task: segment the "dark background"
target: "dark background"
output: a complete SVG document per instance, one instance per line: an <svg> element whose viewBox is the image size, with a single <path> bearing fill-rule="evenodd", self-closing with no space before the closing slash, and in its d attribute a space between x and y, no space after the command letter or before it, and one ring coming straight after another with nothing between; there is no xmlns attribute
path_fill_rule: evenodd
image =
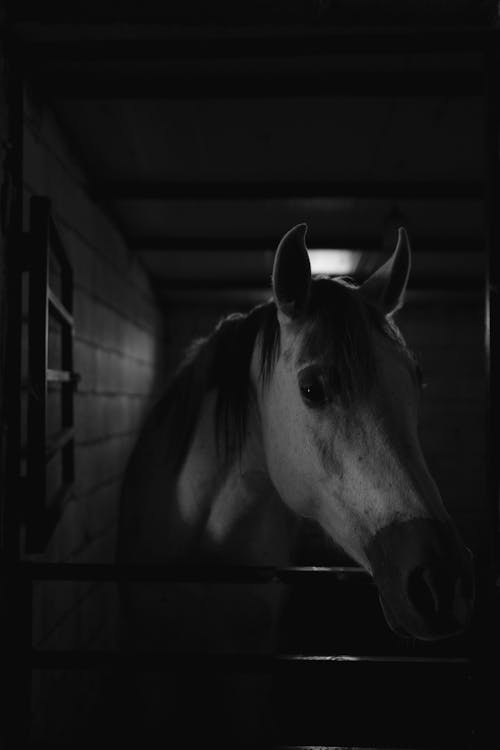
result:
<svg viewBox="0 0 500 750"><path fill-rule="evenodd" d="M8 159L3 165L3 215L20 208L16 221L29 229L31 196L46 195L74 270L75 370L82 375L76 398L76 483L44 550L26 559L54 562L110 563L114 558L118 492L123 469L146 408L160 392L191 338L208 333L223 314L247 310L268 297L273 252L284 231L306 220L310 248L345 248L357 251L360 280L381 263L392 249L396 224L406 224L415 258L406 307L397 320L421 363L426 382L421 431L424 452L450 512L477 559L488 564L492 534L491 497L487 485L488 368L485 341L488 217L485 207L485 180L492 165L487 136L485 54L497 47L495 2L292 2L141 4L30 2L8 4L2 54L0 129ZM34 585L33 643L40 648L115 648L117 619L115 586L82 581ZM95 713L96 697L105 693L107 676L47 670L34 673L33 738L71 738ZM362 597L359 611L352 589L341 589L336 610L348 619L338 626L339 643L368 619L373 634L355 648L401 650L386 634L372 593ZM304 591L291 604L303 641L292 630L284 636L285 646L325 652L330 613L315 635L307 630L319 598ZM298 563L346 564L311 524L305 525ZM48 392L48 436L60 429L59 394L55 387ZM49 339L49 361L58 362L60 329L53 322ZM22 373L26 400L28 330L24 316ZM4 235L0 247L2 292L8 291ZM466 655L471 646L467 640L449 646L455 655ZM49 466L48 485L59 483L57 458ZM10 311L3 295L2 342ZM23 78L22 113L17 98L19 76ZM3 345L2 368L8 372L8 347ZM59 273L53 265L50 280L57 290ZM8 394L2 390L2 411L7 411ZM22 439L25 435L25 411L21 411Z"/></svg>

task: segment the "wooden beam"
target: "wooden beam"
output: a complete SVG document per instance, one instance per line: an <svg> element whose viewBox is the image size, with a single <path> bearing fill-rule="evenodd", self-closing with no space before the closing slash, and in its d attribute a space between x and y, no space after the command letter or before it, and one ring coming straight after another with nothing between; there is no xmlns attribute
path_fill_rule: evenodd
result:
<svg viewBox="0 0 500 750"><path fill-rule="evenodd" d="M59 24L50 28L50 41L44 41L47 27L39 29L39 38L20 39L19 52L25 63L76 62L89 62L93 63L150 61L163 62L195 62L201 60L230 60L249 59L253 60L289 58L334 58L340 55L412 55L481 53L497 44L500 36L499 30L494 28L430 28L364 29L315 28L271 29L267 28L248 30L232 29L230 34L222 33L221 29L203 29L188 27L174 30L169 26L143 24L132 27L114 25L99 29L99 37L95 37L95 30L83 29Z"/></svg>
<svg viewBox="0 0 500 750"><path fill-rule="evenodd" d="M128 238L128 246L137 253L200 252L226 252L230 253L245 252L271 252L275 250L280 238L278 234L272 237L205 237L137 236ZM432 238L412 236L412 250L417 253L425 252L468 253L479 253L484 251L484 244L481 237L465 237ZM333 234L328 237L316 236L313 232L308 243L312 248L343 248L368 252L383 252L382 237L340 236Z"/></svg>
<svg viewBox="0 0 500 750"><path fill-rule="evenodd" d="M250 309L256 305L264 303L271 298L271 290L270 285L266 288L261 286L254 289L237 289L179 290L169 289L168 293L158 299L163 310L169 311L174 308L181 308L186 306L207 307L217 308L221 311L221 315L231 311L242 311ZM438 299L460 304L472 304L480 306L482 299L482 288L477 284L474 288L410 288L407 292L407 302L413 305L425 305L430 301Z"/></svg>
<svg viewBox="0 0 500 750"><path fill-rule="evenodd" d="M487 257L485 296L485 344L488 397L487 426L488 444L488 463L487 470L489 497L489 552L491 575L497 576L500 568L500 475L498 457L500 446L500 392L499 388L500 368L500 218L498 209L500 198L500 162L498 148L498 141L500 125L500 100L498 89L500 82L500 54L497 49L495 53L485 58L485 74L487 82L487 95L485 99L485 120L486 140L485 167L486 196L485 205Z"/></svg>
<svg viewBox="0 0 500 750"><path fill-rule="evenodd" d="M110 200L239 200L246 201L253 200L352 199L433 200L476 200L482 198L483 182L470 180L368 181L264 181L240 182L203 182L124 180L104 180L94 185L93 192L95 197Z"/></svg>
<svg viewBox="0 0 500 750"><path fill-rule="evenodd" d="M171 291L175 296L181 293L203 292L223 293L229 290L237 290L243 293L251 291L268 289L271 294L271 280L263 275L248 278L232 277L221 280L217 279L206 279L198 277L189 279L185 278L174 278L170 280L154 280L153 284L156 292L162 297L167 298ZM442 291L480 291L484 280L479 276L457 277L434 274L410 278L409 287L411 289Z"/></svg>
<svg viewBox="0 0 500 750"><path fill-rule="evenodd" d="M227 73L209 71L204 64L200 66L199 71L187 73L181 69L171 72L154 69L141 72L134 70L128 71L117 65L114 70L74 70L60 65L49 76L43 67L30 72L30 84L51 97L70 100L94 100L107 99L133 100L148 99L177 100L310 98L317 97L331 98L374 97L402 98L451 96L460 97L480 96L483 92L484 78L479 72L461 70L445 72L385 71L374 72L350 71L339 74L326 70L304 71L298 76L295 69L286 73L274 72L271 67L257 75L231 69Z"/></svg>
<svg viewBox="0 0 500 750"><path fill-rule="evenodd" d="M258 25L296 28L304 25L317 28L348 27L362 23L364 27L376 27L406 26L410 24L447 27L452 23L459 28L465 24L471 25L491 22L494 17L495 3L490 0L479 3L475 0L436 0L432 3L405 3L404 8L395 0L387 0L383 3L375 3L364 0L353 0L349 3L317 2L305 2L301 0L271 0L249 3L232 3L225 0L213 0L209 4L204 0L193 0L189 3L166 3L162 0L144 0L140 3L130 0L121 0L119 14L114 0L101 0L97 2L78 0L68 3L63 0L47 0L42 4L36 0L13 0L8 4L10 20L29 22L52 23L121 24L162 23L180 27L232 27L243 28Z"/></svg>

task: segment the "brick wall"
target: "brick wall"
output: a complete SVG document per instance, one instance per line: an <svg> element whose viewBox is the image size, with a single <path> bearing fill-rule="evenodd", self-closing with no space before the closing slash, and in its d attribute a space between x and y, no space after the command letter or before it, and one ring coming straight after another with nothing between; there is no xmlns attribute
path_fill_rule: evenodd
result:
<svg viewBox="0 0 500 750"><path fill-rule="evenodd" d="M31 195L47 196L51 199L54 218L74 270L75 369L81 376L75 402L76 442L76 486L42 559L55 562L113 562L114 556L118 493L126 459L136 437L143 413L155 389L156 367L162 342L161 318L144 271L125 245L119 232L102 208L89 197L86 175L66 142L49 110L28 96L25 109L24 146L24 214L27 230ZM115 645L117 612L115 587L91 583L52 583L35 584L33 635L34 644L41 648L111 648ZM104 696L106 682L103 674L87 672L49 672L34 673L34 737L66 742L84 736L90 716ZM58 394L51 388L48 399L48 429L56 429ZM49 347L51 357L58 332L53 329Z"/></svg>

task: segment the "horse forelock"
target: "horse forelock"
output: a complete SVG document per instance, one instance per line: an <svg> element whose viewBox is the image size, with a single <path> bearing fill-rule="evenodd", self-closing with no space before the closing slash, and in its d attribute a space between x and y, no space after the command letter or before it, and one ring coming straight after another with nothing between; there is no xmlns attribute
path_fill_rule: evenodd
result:
<svg viewBox="0 0 500 750"><path fill-rule="evenodd" d="M319 277L313 280L310 297L303 323L296 359L299 364L314 363L320 366L328 384L347 408L356 402L368 397L377 375L373 331L378 331L409 357L414 359L394 321L380 310L366 302L358 287L351 279L343 277L335 278Z"/></svg>
<svg viewBox="0 0 500 750"><path fill-rule="evenodd" d="M307 313L303 326L297 358L299 363L314 362L320 366L331 388L347 406L368 393L373 382L375 374L373 347L369 328L379 323L376 312L365 305L353 285L345 281L320 278L313 281Z"/></svg>

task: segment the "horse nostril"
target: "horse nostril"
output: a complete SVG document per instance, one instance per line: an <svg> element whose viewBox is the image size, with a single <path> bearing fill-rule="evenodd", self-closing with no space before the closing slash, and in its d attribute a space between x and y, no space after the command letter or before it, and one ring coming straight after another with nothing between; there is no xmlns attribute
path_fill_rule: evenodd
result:
<svg viewBox="0 0 500 750"><path fill-rule="evenodd" d="M433 618L438 615L440 608L440 600L436 584L431 569L425 566L420 566L411 572L408 578L408 584L407 591L409 599L416 611L422 616L426 618Z"/></svg>
<svg viewBox="0 0 500 750"><path fill-rule="evenodd" d="M464 548L453 529L442 522L429 519L414 519L402 522L395 521L379 530L367 548L367 554L381 597L387 621L393 630L399 627L412 636L425 640L432 640L458 634L464 631L472 621L474 602L474 568L471 554Z"/></svg>

